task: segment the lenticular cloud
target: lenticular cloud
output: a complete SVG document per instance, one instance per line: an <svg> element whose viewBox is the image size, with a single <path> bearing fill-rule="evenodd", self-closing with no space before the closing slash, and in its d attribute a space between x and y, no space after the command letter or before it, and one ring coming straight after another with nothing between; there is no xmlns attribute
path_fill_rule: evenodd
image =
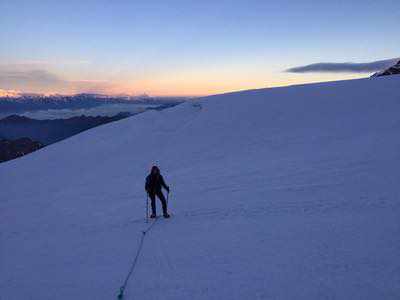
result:
<svg viewBox="0 0 400 300"><path fill-rule="evenodd" d="M347 62L343 63L325 62L316 63L302 66L294 67L287 69L286 72L295 73L366 73L379 71L395 64L398 58L389 59L370 62L364 63L359 63Z"/></svg>

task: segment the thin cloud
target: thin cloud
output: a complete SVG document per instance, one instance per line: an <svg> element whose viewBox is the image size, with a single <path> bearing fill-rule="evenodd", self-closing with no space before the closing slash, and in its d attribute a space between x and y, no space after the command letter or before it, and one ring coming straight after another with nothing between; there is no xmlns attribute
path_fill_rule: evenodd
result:
<svg viewBox="0 0 400 300"><path fill-rule="evenodd" d="M71 92L74 93L89 93L108 94L117 86L113 82L100 80L81 80L79 81L69 81L68 84Z"/></svg>
<svg viewBox="0 0 400 300"><path fill-rule="evenodd" d="M0 65L0 89L7 90L17 90L25 92L44 93L54 92L71 94L72 93L106 93L116 88L116 84L110 81L96 80L69 80L65 79L60 76L48 71L44 69L22 70L18 69L2 68Z"/></svg>
<svg viewBox="0 0 400 300"><path fill-rule="evenodd" d="M90 60L69 60L65 59L63 60L21 60L12 62L4 63L0 63L0 67L5 68L10 68L24 70L35 68L43 68L47 66L74 65L83 65L90 64Z"/></svg>
<svg viewBox="0 0 400 300"><path fill-rule="evenodd" d="M0 68L0 88L6 89L19 90L26 90L34 92L51 87L62 87L65 81L56 75L45 70L32 70L26 71L3 69Z"/></svg>
<svg viewBox="0 0 400 300"><path fill-rule="evenodd" d="M370 62L364 63L351 63L353 62L340 63L324 62L311 64L303 66L293 67L286 70L286 72L295 73L367 73L379 71L389 67L395 64L400 58L396 58L394 59L389 59Z"/></svg>

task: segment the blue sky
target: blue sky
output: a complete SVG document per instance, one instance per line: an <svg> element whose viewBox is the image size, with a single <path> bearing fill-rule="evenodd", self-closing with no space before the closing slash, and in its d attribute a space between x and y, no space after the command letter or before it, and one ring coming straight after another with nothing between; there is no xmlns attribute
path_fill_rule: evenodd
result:
<svg viewBox="0 0 400 300"><path fill-rule="evenodd" d="M134 1L8 1L0 0L0 89L9 89L38 92L56 92L71 93L84 91L110 93L140 93L178 95L200 95L241 89L309 82L362 77L367 74L354 73L331 73L293 74L284 71L288 68L321 62L366 62L399 57L400 1L303 1Z"/></svg>

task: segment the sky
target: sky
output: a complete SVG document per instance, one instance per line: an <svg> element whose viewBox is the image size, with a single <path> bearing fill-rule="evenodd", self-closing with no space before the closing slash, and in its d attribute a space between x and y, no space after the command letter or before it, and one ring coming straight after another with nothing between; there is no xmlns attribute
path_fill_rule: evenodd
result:
<svg viewBox="0 0 400 300"><path fill-rule="evenodd" d="M384 67L400 57L400 0L377 0L328 1L300 0L194 1L162 0L146 1L126 0L104 1L100 0L38 1L0 0L0 93L15 93L22 92L71 94L83 92L109 94L133 94L198 96L247 89L280 86L313 82L368 77L374 70ZM379 67L362 67L377 62ZM341 63L349 63L342 69ZM324 63L330 63L325 70ZM359 64L352 69L352 63Z"/></svg>

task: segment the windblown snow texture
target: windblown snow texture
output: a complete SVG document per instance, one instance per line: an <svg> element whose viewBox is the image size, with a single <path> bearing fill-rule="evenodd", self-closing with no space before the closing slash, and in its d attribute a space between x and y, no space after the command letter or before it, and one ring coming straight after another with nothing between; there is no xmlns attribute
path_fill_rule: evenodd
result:
<svg viewBox="0 0 400 300"><path fill-rule="evenodd" d="M93 129L0 166L1 198L0 299L115 299L129 269L143 230L145 206L144 177L152 164L158 163L172 191L169 203L174 215L170 220L160 219L146 238L140 258L125 291L126 299L400 299L400 293L400 138L400 76L377 78L238 92L208 97L167 110L150 112Z"/></svg>

